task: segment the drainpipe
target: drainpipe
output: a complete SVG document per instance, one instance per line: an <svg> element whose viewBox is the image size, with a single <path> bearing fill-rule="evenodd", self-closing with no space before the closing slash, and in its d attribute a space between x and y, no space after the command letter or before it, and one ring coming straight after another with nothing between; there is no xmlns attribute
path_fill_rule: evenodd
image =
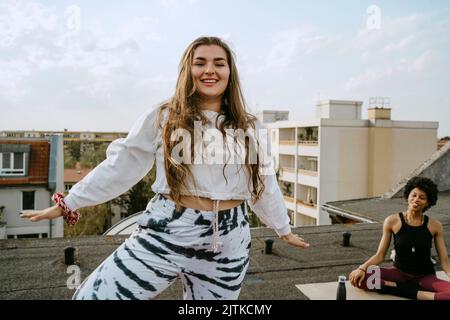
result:
<svg viewBox="0 0 450 320"><path fill-rule="evenodd" d="M52 219L49 219L49 233L48 237L49 239L52 238ZM52 200L50 200L50 206L52 206ZM53 194L53 193L54 192L50 193Z"/></svg>
<svg viewBox="0 0 450 320"><path fill-rule="evenodd" d="M58 145L60 142L61 137L57 135L50 135L48 140L50 144L49 166L48 189L52 195L57 192L59 186L58 183L58 172L59 166L63 165L63 162L61 163L58 162L58 158L59 154L58 149ZM49 219L49 238L52 238L53 234L53 221ZM54 205L50 197L50 207Z"/></svg>

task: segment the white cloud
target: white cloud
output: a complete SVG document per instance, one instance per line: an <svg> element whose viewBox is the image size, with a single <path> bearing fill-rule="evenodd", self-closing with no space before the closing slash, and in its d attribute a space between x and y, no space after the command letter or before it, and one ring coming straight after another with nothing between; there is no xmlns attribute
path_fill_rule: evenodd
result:
<svg viewBox="0 0 450 320"><path fill-rule="evenodd" d="M15 60L5 62L0 60L0 68L1 72L0 81L0 98L3 98L4 101L14 103L18 101L22 97L29 93L29 89L23 87L21 84L22 79L31 74L28 64L23 61Z"/></svg>
<svg viewBox="0 0 450 320"><path fill-rule="evenodd" d="M424 70L432 64L435 59L435 55L432 51L428 51L426 52L425 52L412 62L412 64L408 67L405 69L409 72L419 72Z"/></svg>
<svg viewBox="0 0 450 320"><path fill-rule="evenodd" d="M374 67L370 68L362 74L352 77L345 83L344 88L348 91L354 91L363 88L367 88L390 78L402 76L406 76L423 72L427 70L427 68L431 66L435 58L435 54L429 50L414 59L402 59L395 64L381 67Z"/></svg>
<svg viewBox="0 0 450 320"><path fill-rule="evenodd" d="M54 30L58 20L56 15L50 13L40 4L33 2L19 0L15 1L8 0L0 4L0 16L0 47L12 47L17 45L17 40L25 36L30 35L35 32L50 32Z"/></svg>
<svg viewBox="0 0 450 320"><path fill-rule="evenodd" d="M243 75L256 76L269 72L277 72L293 66L300 68L306 58L324 50L329 48L338 43L339 37L320 33L316 28L308 27L298 27L277 32L270 36L271 43L267 50L261 50L255 53L246 53L241 56Z"/></svg>
<svg viewBox="0 0 450 320"><path fill-rule="evenodd" d="M369 29L366 27L362 28L357 34L354 43L354 47L364 51L372 49L382 48L387 41L397 43L399 38L403 38L405 34L408 35L418 30L418 28L431 16L428 14L422 14L414 13L407 16L389 19L390 18L384 18L380 29Z"/></svg>
<svg viewBox="0 0 450 320"><path fill-rule="evenodd" d="M436 13L413 13L406 16L395 18L382 18L381 29L370 30L366 28L361 29L353 40L348 49L342 51L341 53L352 53L361 57L365 71L352 77L345 82L344 89L348 92L356 92L361 89L369 89L373 86L380 85L388 80L393 85L392 89L403 83L415 75L423 76L435 70L438 62L440 62L440 68L444 67L442 63L444 50L436 34L444 38L450 36L450 30L442 27L448 24L449 18L443 19Z"/></svg>
<svg viewBox="0 0 450 320"><path fill-rule="evenodd" d="M96 37L99 41L97 44L97 48L104 50L117 50L121 51L125 50L136 50L140 48L144 42L151 41L157 41L161 39L160 34L154 30L156 25L158 24L158 20L153 18L145 17L134 17L134 18L127 20L124 24L119 26L117 32L112 33L108 31L103 31L102 29L90 30L91 32L95 32Z"/></svg>
<svg viewBox="0 0 450 320"><path fill-rule="evenodd" d="M337 37L328 35L323 35L313 28L295 28L276 33L273 35L272 40L273 45L266 57L266 67L279 67L284 68L296 62L299 58L310 55L334 44L337 42Z"/></svg>
<svg viewBox="0 0 450 320"><path fill-rule="evenodd" d="M389 57L396 53L402 53L408 50L413 50L420 46L420 50L427 46L432 47L431 42L436 38L432 36L435 31L436 24L433 19L437 19L436 14L428 13L412 13L406 16L399 17L395 18L385 17L382 10L382 17L380 29L369 29L366 25L358 31L354 38L351 40L349 45L338 51L339 54L358 53L362 61L367 63Z"/></svg>
<svg viewBox="0 0 450 320"><path fill-rule="evenodd" d="M388 44L383 48L383 52L386 53L388 53L406 48L415 41L415 37L417 37L413 34L411 34L401 39L397 42L393 42Z"/></svg>
<svg viewBox="0 0 450 320"><path fill-rule="evenodd" d="M142 16L135 17L117 26L115 30L106 31L102 25L88 25L84 24L80 32L75 33L67 27L64 13L59 14L41 5L31 1L7 1L1 3L0 8L0 95L0 101L9 103L13 106L25 106L31 96L35 105L49 105L54 104L54 108L63 107L62 103L70 103L87 97L91 99L91 104L95 104L95 99L101 103L115 99L124 86L130 90L136 83L129 78L139 79L144 65L141 48L149 42L159 41L160 36L156 29L159 20L150 17ZM37 89L35 84L40 85L45 82L46 88ZM49 97L52 91L64 96L57 98L55 94ZM41 80L36 83L36 78Z"/></svg>
<svg viewBox="0 0 450 320"><path fill-rule="evenodd" d="M165 8L171 10L179 9L184 5L192 5L196 4L202 0L160 0L160 5Z"/></svg>

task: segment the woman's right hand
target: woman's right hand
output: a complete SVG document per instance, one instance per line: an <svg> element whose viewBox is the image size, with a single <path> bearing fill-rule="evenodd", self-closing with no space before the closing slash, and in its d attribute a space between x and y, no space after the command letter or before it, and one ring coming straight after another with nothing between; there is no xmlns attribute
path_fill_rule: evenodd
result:
<svg viewBox="0 0 450 320"><path fill-rule="evenodd" d="M22 218L28 219L33 222L35 222L40 221L45 219L49 220L57 218L62 216L63 214L62 208L56 205L43 210L28 211L25 213L21 213L20 216Z"/></svg>
<svg viewBox="0 0 450 320"><path fill-rule="evenodd" d="M352 286L359 287L361 287L365 278L365 274L366 275L364 271L358 268L352 271L349 276L349 280Z"/></svg>

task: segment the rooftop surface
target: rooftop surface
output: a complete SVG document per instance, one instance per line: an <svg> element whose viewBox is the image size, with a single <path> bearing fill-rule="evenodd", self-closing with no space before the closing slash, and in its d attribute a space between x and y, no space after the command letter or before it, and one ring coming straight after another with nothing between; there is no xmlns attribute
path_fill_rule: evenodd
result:
<svg viewBox="0 0 450 320"><path fill-rule="evenodd" d="M378 222L347 225L339 224L335 225L293 228L293 232L299 234L312 245L309 249L294 248L281 241L271 229L263 228L252 229L252 244L250 266L243 283L240 299L304 300L308 298L295 286L299 284L336 281L339 275L348 275L355 268L375 253L381 234L381 223L387 215L406 209L402 199L362 199L357 200L334 202L334 206L366 216ZM74 291L67 288L66 283L69 276L64 260L64 247L69 246L78 247L78 256L77 263L80 267L82 281L120 244L125 240L126 236L103 237L95 236L68 239L14 239L0 241L0 299L70 299ZM443 223L447 248L450 243L450 193L441 194L437 205L430 210L429 214L436 217ZM160 295L158 299L182 299L181 283L177 281L174 285ZM274 239L273 254L269 255L264 253L265 239ZM342 247L342 234L345 230L352 233L349 247ZM391 265L388 253L384 265ZM433 248L432 254L436 259L436 253Z"/></svg>
<svg viewBox="0 0 450 320"><path fill-rule="evenodd" d="M377 222L382 223L386 217L393 213L403 212L406 208L406 200L402 198L385 199L378 197L372 198L341 201L328 202L327 205L332 206L344 211L346 213L365 218ZM450 220L450 191L438 193L438 200L437 205L431 208L426 214L436 218L443 223L447 220L447 224Z"/></svg>

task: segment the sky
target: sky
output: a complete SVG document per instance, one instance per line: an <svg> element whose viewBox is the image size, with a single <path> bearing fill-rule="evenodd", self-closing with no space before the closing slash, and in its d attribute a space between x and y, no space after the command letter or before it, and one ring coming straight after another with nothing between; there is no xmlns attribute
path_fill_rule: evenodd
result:
<svg viewBox="0 0 450 320"><path fill-rule="evenodd" d="M339 99L363 101L363 118L367 117L370 97L389 97L393 120L439 121L438 137L450 136L450 1L434 0L422 1L377 1L223 0L144 0L140 1L60 0L0 0L0 130L49 130L128 131L140 115L171 96L175 87L179 60L186 47L197 37L207 35L219 36L226 40L234 50L245 97L250 111L255 112L265 109L290 111L290 120L313 119L317 100Z"/></svg>

